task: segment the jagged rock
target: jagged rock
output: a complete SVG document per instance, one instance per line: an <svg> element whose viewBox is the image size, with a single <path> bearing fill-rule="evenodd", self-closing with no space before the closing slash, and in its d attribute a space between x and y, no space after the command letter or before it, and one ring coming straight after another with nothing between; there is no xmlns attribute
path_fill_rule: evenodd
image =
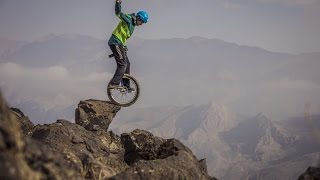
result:
<svg viewBox="0 0 320 180"><path fill-rule="evenodd" d="M26 135L30 135L34 127L34 124L30 121L29 117L24 115L24 114L20 109L11 107L10 109L12 113L16 116L17 121L21 128L23 134Z"/></svg>
<svg viewBox="0 0 320 180"><path fill-rule="evenodd" d="M77 125L66 120L58 120L54 123L34 126L26 121L20 121L26 116L18 109L9 109L2 100L0 94L0 179L28 179L32 180L45 179L146 179L213 179L208 174L205 160L198 160L189 149L176 139L165 139L154 136L149 132L141 130L136 130L130 133L119 136L110 131L106 131L115 114L120 110L120 107L101 101L90 100L81 102L76 112ZM23 135L20 126L24 129L27 136Z"/></svg>
<svg viewBox="0 0 320 180"><path fill-rule="evenodd" d="M123 158L124 154L124 150L121 143L120 137L111 132L101 131L88 131L81 126L65 120L59 120L55 123L47 125L36 125L31 137L45 144L50 148L62 154L70 163L76 167L77 171L82 172L83 177L96 179L110 177L115 175L128 167Z"/></svg>
<svg viewBox="0 0 320 180"><path fill-rule="evenodd" d="M123 172L109 179L215 179L208 175L207 169L202 160L199 162L190 149L185 146L179 141L175 139L164 139L157 137L146 131L136 129L132 132L128 134L122 134L121 138L125 148L125 159L128 164L131 164L131 167Z"/></svg>
<svg viewBox="0 0 320 180"><path fill-rule="evenodd" d="M92 100L88 100L84 101L80 101L76 110L75 115L75 122L90 131L98 130L101 129L107 131L108 128L112 120L120 109L120 106L115 105L106 101Z"/></svg>
<svg viewBox="0 0 320 180"><path fill-rule="evenodd" d="M298 179L299 180L320 180L320 168L313 167L309 167L306 171L306 172L301 175Z"/></svg>

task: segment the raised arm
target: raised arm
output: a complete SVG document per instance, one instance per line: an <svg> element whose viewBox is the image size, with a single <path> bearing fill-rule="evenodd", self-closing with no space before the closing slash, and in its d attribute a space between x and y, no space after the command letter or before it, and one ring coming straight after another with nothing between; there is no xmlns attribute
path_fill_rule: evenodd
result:
<svg viewBox="0 0 320 180"><path fill-rule="evenodd" d="M122 20L128 23L131 23L131 19L130 15L126 14L121 11L121 2L123 1L119 0L116 0L115 7L115 14Z"/></svg>

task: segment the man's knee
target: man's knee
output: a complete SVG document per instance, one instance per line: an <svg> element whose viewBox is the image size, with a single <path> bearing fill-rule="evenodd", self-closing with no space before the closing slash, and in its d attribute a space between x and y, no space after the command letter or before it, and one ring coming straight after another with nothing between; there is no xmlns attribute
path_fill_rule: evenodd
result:
<svg viewBox="0 0 320 180"><path fill-rule="evenodd" d="M118 66L127 66L128 62L127 63L126 59L118 59L117 62Z"/></svg>
<svg viewBox="0 0 320 180"><path fill-rule="evenodd" d="M127 67L127 63L118 63L118 68L124 71L124 69L125 71Z"/></svg>

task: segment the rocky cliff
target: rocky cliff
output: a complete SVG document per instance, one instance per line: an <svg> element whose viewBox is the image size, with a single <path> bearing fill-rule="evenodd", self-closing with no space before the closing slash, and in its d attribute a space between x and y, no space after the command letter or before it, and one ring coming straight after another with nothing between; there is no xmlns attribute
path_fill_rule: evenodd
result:
<svg viewBox="0 0 320 180"><path fill-rule="evenodd" d="M75 112L76 124L61 119L51 124L38 125L34 126L27 116L24 115L19 109L13 108L9 109L0 94L0 179L30 179L34 180L39 179L216 179L208 175L206 163L206 159L198 160L189 148L176 139L166 139L155 136L149 132L143 130L137 129L130 133L121 134L120 136L108 130L109 125L116 114L120 109L120 107L104 101L92 100L81 101L78 106Z"/></svg>

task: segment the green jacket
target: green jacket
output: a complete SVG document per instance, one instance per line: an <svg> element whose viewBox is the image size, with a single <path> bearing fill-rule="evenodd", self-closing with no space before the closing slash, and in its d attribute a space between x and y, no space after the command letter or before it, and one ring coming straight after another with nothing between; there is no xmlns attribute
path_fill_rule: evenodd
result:
<svg viewBox="0 0 320 180"><path fill-rule="evenodd" d="M115 13L120 19L121 20L117 26L114 30L108 42L109 45L114 45L119 44L125 46L126 46L126 42L128 38L129 39L133 33L135 26L135 22L136 18L135 14L126 14L122 12L121 11L121 4L116 2L115 7Z"/></svg>

